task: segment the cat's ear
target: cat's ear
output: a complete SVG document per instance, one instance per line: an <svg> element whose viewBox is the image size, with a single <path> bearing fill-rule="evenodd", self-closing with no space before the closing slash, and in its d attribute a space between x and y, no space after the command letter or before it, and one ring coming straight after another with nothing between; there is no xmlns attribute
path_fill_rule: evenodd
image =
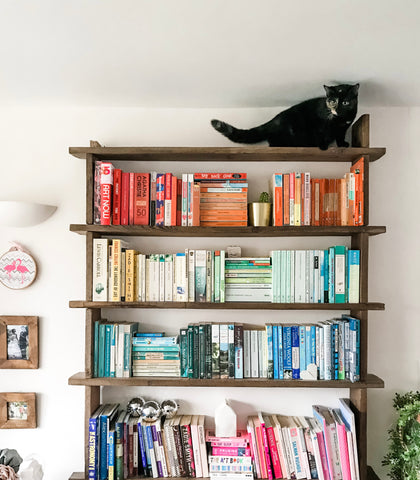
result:
<svg viewBox="0 0 420 480"><path fill-rule="evenodd" d="M356 95L358 92L360 84L358 83L352 86L352 92Z"/></svg>
<svg viewBox="0 0 420 480"><path fill-rule="evenodd" d="M324 85L324 88L326 92L327 97L333 95L334 89L334 87L330 86Z"/></svg>

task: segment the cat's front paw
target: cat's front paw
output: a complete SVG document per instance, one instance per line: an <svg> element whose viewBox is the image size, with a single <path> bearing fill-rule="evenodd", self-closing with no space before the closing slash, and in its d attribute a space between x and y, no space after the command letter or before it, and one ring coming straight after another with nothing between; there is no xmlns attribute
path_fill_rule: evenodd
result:
<svg viewBox="0 0 420 480"><path fill-rule="evenodd" d="M328 148L328 144L320 144L319 147L321 150L327 150Z"/></svg>
<svg viewBox="0 0 420 480"><path fill-rule="evenodd" d="M346 141L342 141L338 142L337 140L337 145L338 147L342 147L346 148L349 147L349 142Z"/></svg>

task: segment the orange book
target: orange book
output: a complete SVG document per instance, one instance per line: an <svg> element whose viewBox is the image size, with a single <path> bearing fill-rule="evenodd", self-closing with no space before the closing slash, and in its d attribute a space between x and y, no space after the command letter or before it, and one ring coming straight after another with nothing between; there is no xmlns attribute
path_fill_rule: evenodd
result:
<svg viewBox="0 0 420 480"><path fill-rule="evenodd" d="M301 173L295 173L295 184L294 217L294 226L302 226L302 180Z"/></svg>
<svg viewBox="0 0 420 480"><path fill-rule="evenodd" d="M302 173L302 205L301 224L307 226L311 225L311 181L309 172Z"/></svg>
<svg viewBox="0 0 420 480"><path fill-rule="evenodd" d="M222 210L246 210L247 208L247 203L243 202L238 202L234 203L230 202L209 202L205 203L201 202L200 207L201 211L218 209Z"/></svg>
<svg viewBox="0 0 420 480"><path fill-rule="evenodd" d="M347 220L346 197L346 182L345 178L337 179L338 187L338 212L337 225L343 226L347 225Z"/></svg>
<svg viewBox="0 0 420 480"><path fill-rule="evenodd" d="M284 174L283 177L283 224L286 225L290 225L290 174Z"/></svg>
<svg viewBox="0 0 420 480"><path fill-rule="evenodd" d="M231 202L231 199L240 199L242 202L247 199L247 192L239 193L228 193L208 192L203 192L205 193L200 193L200 200L203 199L218 199L218 201L223 201L220 199L229 199Z"/></svg>
<svg viewBox="0 0 420 480"><path fill-rule="evenodd" d="M355 180L355 206L354 225L364 225L364 164L365 160L363 156L354 163L350 169L350 172L354 174Z"/></svg>
<svg viewBox="0 0 420 480"><path fill-rule="evenodd" d="M311 225L316 226L320 225L320 179L311 179L311 205L312 209L311 216Z"/></svg>
<svg viewBox="0 0 420 480"><path fill-rule="evenodd" d="M271 192L273 204L272 219L273 226L283 226L283 175L274 173L271 178L270 185Z"/></svg>
<svg viewBox="0 0 420 480"><path fill-rule="evenodd" d="M234 198L236 197L230 198L219 197L209 196L214 194L206 194L206 196L200 195L200 204L204 204L206 203L210 204L221 203L246 203L247 199L247 196L240 198Z"/></svg>
<svg viewBox="0 0 420 480"><path fill-rule="evenodd" d="M338 183L337 179L330 179L330 191L331 199L330 197L331 205L331 216L330 225L338 225L337 221L338 215Z"/></svg>
<svg viewBox="0 0 420 480"><path fill-rule="evenodd" d="M249 191L247 187L235 188L237 187L224 187L220 188L216 187L203 187L202 185L201 190L204 193L217 193L226 194L224 193L236 194L245 192Z"/></svg>
<svg viewBox="0 0 420 480"><path fill-rule="evenodd" d="M217 214L211 215L213 214L203 215L203 213L200 217L200 222L217 221L232 221L247 220L247 214L245 211L244 213L238 214Z"/></svg>
<svg viewBox="0 0 420 480"><path fill-rule="evenodd" d="M200 185L198 184L193 184L192 189L192 226L200 226Z"/></svg>
<svg viewBox="0 0 420 480"><path fill-rule="evenodd" d="M319 180L319 214L320 223L321 227L326 225L325 210L324 204L326 189L327 178L323 178Z"/></svg>

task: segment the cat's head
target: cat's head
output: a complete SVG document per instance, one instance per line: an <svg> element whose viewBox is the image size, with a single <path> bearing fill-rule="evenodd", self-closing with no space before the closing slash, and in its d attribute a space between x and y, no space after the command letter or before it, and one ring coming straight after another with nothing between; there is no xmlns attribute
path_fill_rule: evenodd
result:
<svg viewBox="0 0 420 480"><path fill-rule="evenodd" d="M347 115L355 113L357 110L358 94L359 84L352 85L342 84L343 85L331 86L324 85L326 93L326 104L332 115L335 116L346 117Z"/></svg>

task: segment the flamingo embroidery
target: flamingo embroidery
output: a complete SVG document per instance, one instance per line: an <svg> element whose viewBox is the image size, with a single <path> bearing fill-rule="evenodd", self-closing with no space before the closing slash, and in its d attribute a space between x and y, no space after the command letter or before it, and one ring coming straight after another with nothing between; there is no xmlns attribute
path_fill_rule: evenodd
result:
<svg viewBox="0 0 420 480"><path fill-rule="evenodd" d="M29 274L29 271L26 266L22 265L22 263L21 259L17 259L16 262L19 262L18 266L16 268L21 274L21 282L23 285L24 281L24 274L28 272Z"/></svg>
<svg viewBox="0 0 420 480"><path fill-rule="evenodd" d="M15 260L10 264L5 266L4 269L5 270L7 271L9 279L11 279L11 272L15 270L16 270L16 260Z"/></svg>

